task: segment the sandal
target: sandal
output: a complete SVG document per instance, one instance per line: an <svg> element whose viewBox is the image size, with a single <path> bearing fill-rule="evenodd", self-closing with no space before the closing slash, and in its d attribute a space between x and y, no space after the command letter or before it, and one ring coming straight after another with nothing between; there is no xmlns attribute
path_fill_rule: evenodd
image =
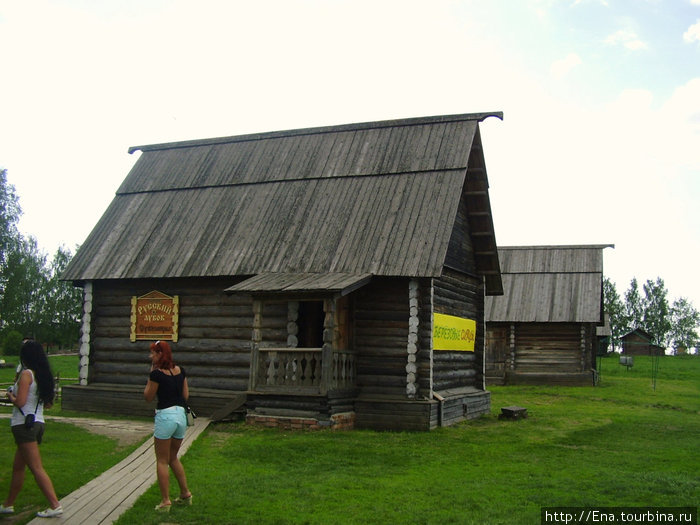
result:
<svg viewBox="0 0 700 525"><path fill-rule="evenodd" d="M193 497L193 496L190 492L190 495L186 497L177 497L174 501L175 504L184 505L192 505Z"/></svg>
<svg viewBox="0 0 700 525"><path fill-rule="evenodd" d="M156 506L155 505L155 510L159 512L169 513L171 506L171 504L164 504L162 503Z"/></svg>

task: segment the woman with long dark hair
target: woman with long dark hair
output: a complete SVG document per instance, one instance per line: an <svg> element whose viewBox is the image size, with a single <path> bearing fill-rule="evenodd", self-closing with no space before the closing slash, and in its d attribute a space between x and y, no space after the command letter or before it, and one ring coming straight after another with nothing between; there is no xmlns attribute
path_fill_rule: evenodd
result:
<svg viewBox="0 0 700 525"><path fill-rule="evenodd" d="M187 425L185 408L189 393L185 369L174 364L170 345L163 341L157 341L150 345L151 371L144 392L144 398L149 402L158 397L154 429L154 445L156 456L157 477L161 495L161 501L154 510L168 512L171 506L169 491L169 467L172 471L180 488L180 495L174 502L188 505L192 505L192 495L188 488L184 467L177 456L184 437Z"/></svg>
<svg viewBox="0 0 700 525"><path fill-rule="evenodd" d="M44 409L52 406L54 398L54 380L47 357L41 344L32 340L24 342L20 352L21 370L14 386L9 389L7 396L13 405L11 420L11 428L17 447L13 464L12 475L8 497L0 506L0 514L14 513L14 503L23 485L26 467L31 471L40 489L49 502L50 507L36 515L40 517L58 517L64 512L58 500L51 480L43 467L39 449L44 434ZM27 416L33 414L33 423L25 423Z"/></svg>

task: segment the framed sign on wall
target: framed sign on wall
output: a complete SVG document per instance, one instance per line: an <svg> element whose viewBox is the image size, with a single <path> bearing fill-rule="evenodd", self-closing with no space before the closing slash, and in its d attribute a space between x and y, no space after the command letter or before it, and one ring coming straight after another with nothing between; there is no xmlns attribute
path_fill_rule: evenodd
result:
<svg viewBox="0 0 700 525"><path fill-rule="evenodd" d="M131 300L131 330L130 339L133 343L138 340L170 340L177 343L178 337L179 311L179 296L170 296L158 291L153 291L139 297L133 296Z"/></svg>

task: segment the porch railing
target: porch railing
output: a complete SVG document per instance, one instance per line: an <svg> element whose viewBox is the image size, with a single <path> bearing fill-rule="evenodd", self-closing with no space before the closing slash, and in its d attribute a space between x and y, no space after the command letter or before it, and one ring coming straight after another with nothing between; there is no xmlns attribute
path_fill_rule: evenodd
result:
<svg viewBox="0 0 700 525"><path fill-rule="evenodd" d="M342 350L333 352L327 357L329 352L323 348L257 348L257 357L253 363L253 380L252 389L260 391L273 391L283 393L306 393L311 394L324 393L331 389L342 389L354 387L357 367L356 355L349 351Z"/></svg>

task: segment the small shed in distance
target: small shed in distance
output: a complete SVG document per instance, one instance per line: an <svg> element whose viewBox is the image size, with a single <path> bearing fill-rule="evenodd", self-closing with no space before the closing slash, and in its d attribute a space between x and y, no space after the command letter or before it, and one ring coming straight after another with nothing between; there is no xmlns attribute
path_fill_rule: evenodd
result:
<svg viewBox="0 0 700 525"><path fill-rule="evenodd" d="M499 257L505 295L486 298L486 322L487 328L485 369L488 384L552 384L593 385L598 345L597 327L603 325L603 249L613 245L566 245L562 246L521 246L499 247Z"/></svg>
<svg viewBox="0 0 700 525"><path fill-rule="evenodd" d="M140 396L149 369L147 346L153 338L172 340L176 361L187 370L193 409L202 414L238 412L252 424L311 427L425 430L479 416L491 409L483 375L484 295L503 293L479 125L482 120L501 113L481 113L395 120L283 131L135 147L143 152L107 209L62 276L84 289L80 384L63 388L64 408L133 414L150 412ZM141 321L140 301L148 315Z"/></svg>
<svg viewBox="0 0 700 525"><path fill-rule="evenodd" d="M622 336L622 355L651 356L665 355L665 348L653 343L653 337L647 332L639 328L638 328Z"/></svg>

